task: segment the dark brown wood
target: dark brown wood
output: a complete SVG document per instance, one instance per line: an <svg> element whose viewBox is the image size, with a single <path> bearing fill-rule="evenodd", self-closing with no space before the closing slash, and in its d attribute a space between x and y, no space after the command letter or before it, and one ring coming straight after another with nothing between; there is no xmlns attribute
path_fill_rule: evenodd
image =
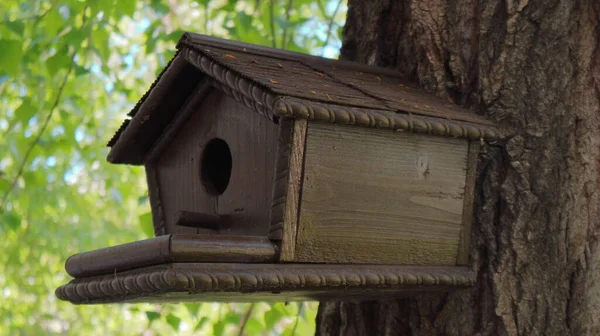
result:
<svg viewBox="0 0 600 336"><path fill-rule="evenodd" d="M144 165L154 165L168 146L194 114L194 113L198 112L198 107L201 106L202 102L211 91L213 89L212 82L209 78L204 77L197 86L194 92L186 101L177 115L168 126L164 129L164 131L155 142L153 146L148 152L144 160Z"/></svg>
<svg viewBox="0 0 600 336"><path fill-rule="evenodd" d="M207 229L218 231L220 227L221 222L226 219L226 215L222 216L214 214L207 213L203 213L188 211L178 211L177 216L176 225L183 226Z"/></svg>
<svg viewBox="0 0 600 336"><path fill-rule="evenodd" d="M469 287L475 282L475 274L466 268L456 267L433 267L378 265L314 265L292 264L248 264L175 263L165 265L142 268L126 272L76 279L57 289L56 294L60 299L76 303L143 302L225 301L230 302L257 301L270 301L318 299L358 299L400 296L420 291L453 291Z"/></svg>
<svg viewBox="0 0 600 336"><path fill-rule="evenodd" d="M291 53L285 58L273 53L265 54L263 46L258 51L254 45L248 45L243 51L231 45L231 41L223 40L218 47L215 43L205 44L200 35L187 35L183 37L178 46L185 58L206 73L220 81L240 88L244 86L234 75L246 78L277 95L308 99L330 104L370 108L393 111L409 111L416 114L492 125L489 121L425 92L398 74L383 69L358 65L363 68L359 72L352 65L334 60ZM215 76L218 72L232 70L232 76ZM226 65L221 69L213 66Z"/></svg>
<svg viewBox="0 0 600 336"><path fill-rule="evenodd" d="M179 52L163 73L132 111L133 119L121 128L109 143L112 147L108 160L119 163L141 164L164 130L200 82L209 78L214 86L256 112L275 122L281 116L371 127L383 127L457 137L493 139L501 137L493 124L486 119L423 91L398 73L384 69L292 53L276 51L267 52L265 48L186 33L178 44ZM277 102L283 98L290 101Z"/></svg>
<svg viewBox="0 0 600 336"><path fill-rule="evenodd" d="M68 274L77 278L108 274L172 262L208 262L231 263L262 263L275 261L275 246L267 239L263 237L243 236L229 236L221 235L217 236L195 235L166 235L154 238L77 254L67 260L65 267Z"/></svg>
<svg viewBox="0 0 600 336"><path fill-rule="evenodd" d="M294 120L287 118L281 118L279 125L279 134L277 150L277 154L272 201L269 231L268 235L269 239L280 242L283 236L284 216L286 205L289 176L289 170L293 128Z"/></svg>
<svg viewBox="0 0 600 336"><path fill-rule="evenodd" d="M109 162L114 163L142 164L149 150L153 147L154 143L161 135L163 130L180 112L181 108L196 89L198 84L206 77L200 71L185 61L181 56L177 54L151 88L134 108L130 114L132 120L114 136L108 144L112 147L107 158ZM170 113L164 113L167 109Z"/></svg>
<svg viewBox="0 0 600 336"><path fill-rule="evenodd" d="M161 194L158 175L157 168L153 165L146 165L145 168L147 184L148 184L148 193L151 210L153 225L155 236L165 235L167 231L166 224L165 216L163 210L163 206L161 200Z"/></svg>
<svg viewBox="0 0 600 336"><path fill-rule="evenodd" d="M193 107L196 111L177 133L156 163L156 167L167 233L210 233L214 230L188 228L177 225L179 211L186 211L207 214L231 216L229 220L221 223L218 234L267 235L268 231L271 206L271 196L274 180L278 127L270 121L253 112L233 99L213 89L205 98L200 106ZM202 180L200 173L203 151L208 142L215 138L222 139L228 144L232 159L232 168L228 186L222 195L214 195L208 190Z"/></svg>

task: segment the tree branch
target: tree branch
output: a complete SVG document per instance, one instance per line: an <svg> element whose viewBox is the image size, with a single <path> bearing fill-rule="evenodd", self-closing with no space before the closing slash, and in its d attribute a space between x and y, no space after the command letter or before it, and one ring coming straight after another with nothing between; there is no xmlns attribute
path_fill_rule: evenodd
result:
<svg viewBox="0 0 600 336"><path fill-rule="evenodd" d="M251 303L246 312L243 318L242 323L240 326L239 333L238 331L238 336L240 336L244 335L244 331L248 321L251 315L254 308L254 303Z"/></svg>
<svg viewBox="0 0 600 336"><path fill-rule="evenodd" d="M335 18L341 6L342 0L338 0L338 2L332 14L329 18L329 20L326 38L324 44L321 54L321 56L324 56L325 49L327 46L329 42L331 36ZM320 0L319 3L320 5Z"/></svg>
<svg viewBox="0 0 600 336"><path fill-rule="evenodd" d="M0 203L0 213L3 211L8 198L14 189L19 179L22 175L24 171L30 155L35 147L39 142L58 106L62 97L62 93L70 75L74 68L75 62L75 58L77 54L77 50L74 50L69 67L59 87L57 94L49 112L43 122L41 127L33 140L30 144L19 166L17 173L12 180L9 188L4 194ZM86 22L86 15L87 7L83 9L82 26L84 26Z"/></svg>
<svg viewBox="0 0 600 336"><path fill-rule="evenodd" d="M274 23L275 18L274 14L275 10L274 9L275 5L274 0L270 0L270 6L269 4L270 14L270 26L272 37L272 47L275 48L277 47L275 32L275 21Z"/></svg>
<svg viewBox="0 0 600 336"><path fill-rule="evenodd" d="M9 22L28 21L34 19L35 19L35 23L39 22L39 20L46 16L53 8L53 6L50 6L47 10L42 13L29 15L17 18L14 20L3 20L2 23L4 24Z"/></svg>
<svg viewBox="0 0 600 336"><path fill-rule="evenodd" d="M291 9L293 6L293 0L288 0L287 6L286 9L286 16L285 14L286 19L286 23L289 25L291 13ZM288 26L286 25L287 26L283 27L282 41L282 49L286 49L287 42L286 44Z"/></svg>
<svg viewBox="0 0 600 336"><path fill-rule="evenodd" d="M0 211L2 211L8 198L24 171L25 165L27 164L29 157L35 146L39 143L40 139L48 125L60 101L62 94L63 90L72 71L74 67L74 63L75 53L71 59L71 63L69 68L60 86L56 97L51 108L35 138L30 144L20 165L17 174L15 175L9 188L5 193L0 204Z"/></svg>
<svg viewBox="0 0 600 336"><path fill-rule="evenodd" d="M300 302L299 305L298 311L294 325L292 331L292 336L295 336L297 329L300 316L304 307L305 302Z"/></svg>

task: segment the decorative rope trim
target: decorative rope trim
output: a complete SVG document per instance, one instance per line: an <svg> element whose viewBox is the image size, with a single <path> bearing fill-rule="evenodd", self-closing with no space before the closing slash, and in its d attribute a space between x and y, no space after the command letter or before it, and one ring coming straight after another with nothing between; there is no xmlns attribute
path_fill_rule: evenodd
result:
<svg viewBox="0 0 600 336"><path fill-rule="evenodd" d="M274 109L273 113L277 116L327 122L338 124L417 132L435 135L467 138L473 140L481 139L488 140L493 140L501 138L499 132L495 127L466 122L401 113L397 113L389 111L368 109L337 105L329 105L302 99L287 97L278 97L274 103Z"/></svg>
<svg viewBox="0 0 600 336"><path fill-rule="evenodd" d="M79 280L74 280L68 284L57 288L55 294L59 299L69 301L75 303L92 303L97 300L106 301L114 301L126 296L130 298L171 291L177 289L194 288L194 278L188 273L174 270L170 268L159 270L155 269L149 272L139 272L128 274L116 273L110 276L86 278Z"/></svg>
<svg viewBox="0 0 600 336"><path fill-rule="evenodd" d="M423 267L384 265L380 266L358 265L322 265L278 264L256 265L234 264L230 268L217 264L192 264L173 264L167 267L149 267L134 271L99 277L76 279L56 290L56 294L59 299L79 303L119 302L146 297L175 292L192 294L216 292L249 293L264 293L288 291L314 293L315 291L348 290L388 290L400 291L416 287L428 290L443 289L454 287L467 287L475 285L475 274L462 267ZM281 300L280 296L274 296L274 300Z"/></svg>
<svg viewBox="0 0 600 336"><path fill-rule="evenodd" d="M272 108L276 97L251 80L246 78L217 62L213 59L197 51L188 48L184 48L181 53L186 60L212 78L215 86L229 95L269 119L275 121L276 117L272 114L273 108Z"/></svg>

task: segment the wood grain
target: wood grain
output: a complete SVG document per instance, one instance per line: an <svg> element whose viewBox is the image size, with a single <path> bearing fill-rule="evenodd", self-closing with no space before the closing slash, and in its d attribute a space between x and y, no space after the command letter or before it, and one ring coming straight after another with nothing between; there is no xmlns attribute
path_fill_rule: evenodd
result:
<svg viewBox="0 0 600 336"><path fill-rule="evenodd" d="M431 265L452 265L456 264L462 217L468 145L466 140L378 130L322 124L309 123L307 135L301 209L295 260L301 262L378 263Z"/></svg>
<svg viewBox="0 0 600 336"><path fill-rule="evenodd" d="M294 259L298 222L303 166L306 136L307 132L307 120L295 120L292 134L291 151L289 157L288 184L283 219L283 230L280 259L282 261L293 261Z"/></svg>
<svg viewBox="0 0 600 336"><path fill-rule="evenodd" d="M166 264L170 262L208 262L231 263L258 263L273 262L275 258L275 247L266 237L243 236L208 235L167 235L77 254L70 257L65 264L65 268L68 274L76 278L115 273L149 266Z"/></svg>
<svg viewBox="0 0 600 336"><path fill-rule="evenodd" d="M279 135L277 149L277 155L274 181L273 185L272 202L269 231L268 238L274 241L281 241L283 237L284 214L285 210L289 177L289 168L293 129L294 119L282 118L279 121Z"/></svg>
<svg viewBox="0 0 600 336"><path fill-rule="evenodd" d="M199 106L195 107L196 111L175 135L169 145L165 147L156 165L165 221L166 233L199 233L210 234L214 230L184 227L177 225L178 213L182 211L231 216L233 220L222 223L217 233L222 234L267 235L271 205L270 197L273 186L278 128L273 122L254 112L244 105L216 90L212 90ZM200 178L200 166L204 146L213 138L223 139L228 144L232 157L232 169L229 184L223 194L216 196L207 191Z"/></svg>
<svg viewBox="0 0 600 336"><path fill-rule="evenodd" d="M467 162L466 181L464 195L463 212L462 216L463 226L461 230L457 260L457 265L468 265L471 246L471 240L474 205L474 196L478 158L481 147L480 141L470 141Z"/></svg>

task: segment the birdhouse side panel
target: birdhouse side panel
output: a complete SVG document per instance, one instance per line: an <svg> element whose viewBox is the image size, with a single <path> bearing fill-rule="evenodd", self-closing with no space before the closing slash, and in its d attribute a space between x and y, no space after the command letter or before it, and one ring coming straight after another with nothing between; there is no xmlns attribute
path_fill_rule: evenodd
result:
<svg viewBox="0 0 600 336"><path fill-rule="evenodd" d="M410 133L313 123L308 123L305 154L305 165L300 206L300 213L294 260L300 262L367 263L378 263L422 265L456 265L463 223L463 208L468 150L467 140Z"/></svg>
<svg viewBox="0 0 600 336"><path fill-rule="evenodd" d="M166 233L186 233L258 235L266 236L268 231L274 173L278 131L277 125L228 96L214 89L206 97L200 105L193 107L195 111L163 152L155 165L157 180L164 223Z"/></svg>

